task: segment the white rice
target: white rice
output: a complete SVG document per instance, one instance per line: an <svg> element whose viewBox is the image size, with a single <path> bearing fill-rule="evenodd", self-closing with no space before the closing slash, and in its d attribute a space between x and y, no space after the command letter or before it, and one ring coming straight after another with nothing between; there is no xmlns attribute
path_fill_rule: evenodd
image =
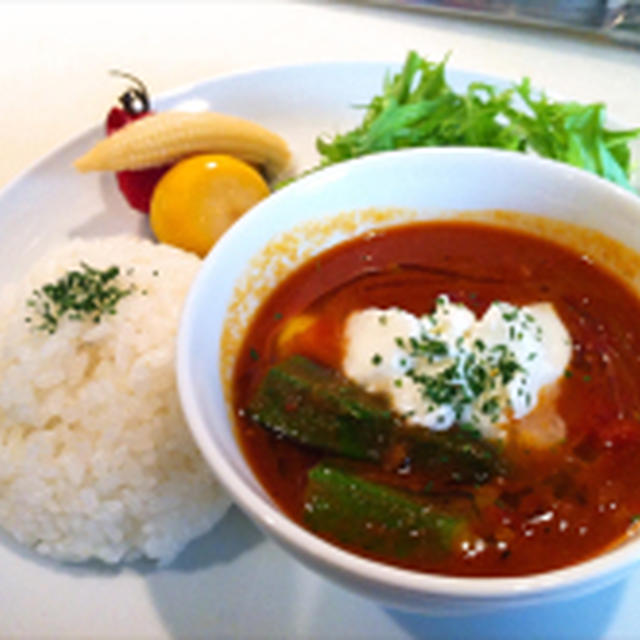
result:
<svg viewBox="0 0 640 640"><path fill-rule="evenodd" d="M0 525L21 542L44 554L66 561L83 561L94 557L110 564L145 557L169 563L189 541L207 531L225 512L230 503L194 445L181 411L174 374L175 338L181 305L201 262L192 254L137 238L119 237L96 240L74 240L39 261L20 284L5 289L0 297ZM126 287L135 282L135 291L118 302L115 314L102 317L101 323L64 319L52 336L24 321L29 312L25 303L35 289L60 278L70 269L77 269L81 261L99 269L120 266L119 283Z"/></svg>

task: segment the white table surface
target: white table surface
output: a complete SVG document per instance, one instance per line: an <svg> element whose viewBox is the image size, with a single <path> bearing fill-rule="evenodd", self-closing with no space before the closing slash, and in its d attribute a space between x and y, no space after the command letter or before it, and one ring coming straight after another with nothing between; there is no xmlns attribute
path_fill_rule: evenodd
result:
<svg viewBox="0 0 640 640"><path fill-rule="evenodd" d="M640 51L585 37L345 3L240 2L214 3L146 3L0 4L0 121L1 125L0 187L6 185L40 157L79 132L101 121L121 85L109 78L106 71L115 67L138 74L156 94L215 75L295 62L350 60L402 60L410 47L435 60L452 50L451 66L516 79L528 74L536 85L552 93L587 101L606 101L612 118L640 125ZM296 616L296 637L371 638L640 638L640 570L626 581L599 593L567 603L459 619L431 618L388 610L325 583L273 548L271 566L256 566L256 576L267 582L245 586L234 581L234 563L250 563L256 548L271 544L236 510L229 517L240 537L210 554L210 562L225 562L225 585L198 584L198 568L189 565L189 550L180 565L186 590L196 593L199 588L211 590L211 601L197 596L191 601L199 614L211 606L212 625L207 637L278 637L278 615ZM149 582L160 623L152 629L137 626L135 614L131 616L130 636L188 637L194 633L189 621L192 613L165 596L162 570ZM27 611L29 602L15 602L0 567L0 636L33 637L35 628L42 636L43 620L19 619L11 610ZM280 602L272 606L269 594L282 589L291 590L293 603L304 597L304 608L291 614ZM237 610L216 608L215 589L234 589L238 595ZM56 621L57 595L42 593L34 583L33 598L50 598L50 611L40 605L39 614ZM83 636L81 612L76 627L51 626L51 636ZM215 544L221 534L216 532L198 544ZM68 578L82 582L86 568ZM116 620L132 612L109 612Z"/></svg>

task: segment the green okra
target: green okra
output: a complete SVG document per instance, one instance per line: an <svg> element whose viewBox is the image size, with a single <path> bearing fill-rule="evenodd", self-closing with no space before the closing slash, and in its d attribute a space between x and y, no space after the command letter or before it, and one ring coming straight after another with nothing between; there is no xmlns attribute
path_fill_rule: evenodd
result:
<svg viewBox="0 0 640 640"><path fill-rule="evenodd" d="M360 477L346 468L333 463L322 462L311 469L308 476L304 507L304 521L311 529L321 535L326 535L340 543L347 545L356 545L363 550L379 554L405 557L416 554L435 559L453 548L455 541L466 531L466 519L459 515L455 515L423 497L386 486Z"/></svg>
<svg viewBox="0 0 640 640"><path fill-rule="evenodd" d="M408 459L414 469L422 471L438 470L440 475L446 475L448 483L461 484L484 484L494 476L503 475L507 472L504 462L496 445L456 426L444 432L435 432L419 427L401 427L397 433L397 438L405 443Z"/></svg>
<svg viewBox="0 0 640 640"><path fill-rule="evenodd" d="M388 447L395 424L395 419L386 402L380 397L367 393L335 371L301 356L296 355L274 366L268 371L248 407L250 417L270 429L302 444L315 447L321 450L357 459L376 461L381 459Z"/></svg>
<svg viewBox="0 0 640 640"><path fill-rule="evenodd" d="M448 483L458 484L465 483L482 484L495 476L505 473L504 464L495 445L479 437L477 432L455 427L444 432L433 432L427 428L407 426L391 411L386 400L366 392L337 372L301 356L296 355L272 367L267 373L249 405L249 416L264 426L296 442L330 453L355 459L382 462L386 461L392 449L396 457L399 450L403 452L404 462L408 462L413 470L436 473Z"/></svg>

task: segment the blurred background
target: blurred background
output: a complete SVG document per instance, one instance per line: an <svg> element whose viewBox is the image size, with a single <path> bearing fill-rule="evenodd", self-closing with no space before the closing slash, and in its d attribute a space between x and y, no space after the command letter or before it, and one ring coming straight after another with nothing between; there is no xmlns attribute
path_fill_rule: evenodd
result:
<svg viewBox="0 0 640 640"><path fill-rule="evenodd" d="M502 21L560 29L582 31L600 35L617 41L640 46L640 0L625 1L621 0L370 0L370 4L392 6L424 11L438 12L455 16Z"/></svg>

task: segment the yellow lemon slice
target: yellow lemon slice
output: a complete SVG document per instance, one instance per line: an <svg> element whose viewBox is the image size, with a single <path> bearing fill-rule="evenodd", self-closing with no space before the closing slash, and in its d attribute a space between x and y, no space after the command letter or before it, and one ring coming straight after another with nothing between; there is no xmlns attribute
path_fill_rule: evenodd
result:
<svg viewBox="0 0 640 640"><path fill-rule="evenodd" d="M150 203L150 225L157 239L161 242L179 247L204 257L216 241L235 220L270 193L269 187L258 171L246 163L231 156L211 154L193 156L177 163L163 176L156 186Z"/></svg>

